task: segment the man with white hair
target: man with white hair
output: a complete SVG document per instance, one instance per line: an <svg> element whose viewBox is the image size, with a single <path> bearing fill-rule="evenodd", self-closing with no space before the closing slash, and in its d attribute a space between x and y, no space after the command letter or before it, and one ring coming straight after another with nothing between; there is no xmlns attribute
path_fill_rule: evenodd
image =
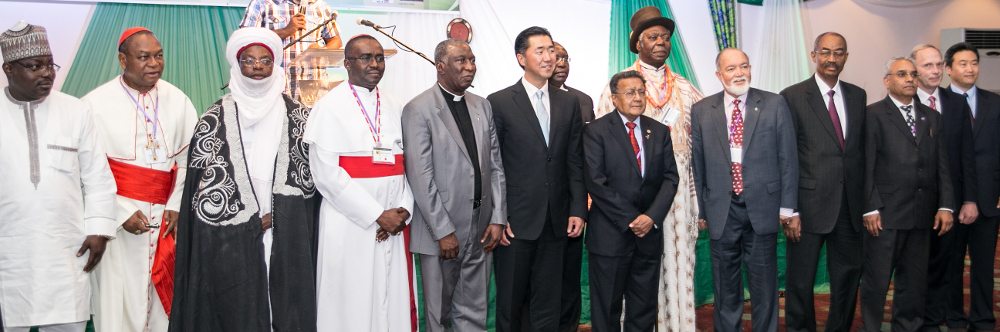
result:
<svg viewBox="0 0 1000 332"><path fill-rule="evenodd" d="M751 298L753 331L776 331L778 323L777 270L776 246L779 223L788 224L796 207L799 175L795 131L792 117L784 98L776 94L751 88L751 69L748 57L739 49L727 48L716 57L717 75L725 90L693 104L691 124L694 174L699 207L699 219L706 221L710 232L712 264L716 305L713 317L716 331L742 331L743 295L741 264L746 264Z"/></svg>
<svg viewBox="0 0 1000 332"><path fill-rule="evenodd" d="M52 89L58 65L54 64L45 28L21 22L0 35L0 49L4 58L3 69L9 84L4 90L6 98L0 98L0 163L0 245L0 304L5 332L25 332L37 325L41 332L83 332L91 313L91 289L88 273L100 262L108 240L115 236L114 208L116 187L87 104L75 98Z"/></svg>

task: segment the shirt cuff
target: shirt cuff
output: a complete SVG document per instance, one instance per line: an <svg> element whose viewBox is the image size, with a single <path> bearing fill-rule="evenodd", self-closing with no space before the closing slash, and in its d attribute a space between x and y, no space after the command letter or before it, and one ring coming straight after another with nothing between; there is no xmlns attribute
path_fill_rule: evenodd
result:
<svg viewBox="0 0 1000 332"><path fill-rule="evenodd" d="M951 213L954 213L954 210L947 208L942 207L937 210L939 211L947 211Z"/></svg>
<svg viewBox="0 0 1000 332"><path fill-rule="evenodd" d="M95 235L108 237L110 239L114 239L116 234L116 230L119 225L114 220L106 218L93 218L85 221L85 229L86 235Z"/></svg>
<svg viewBox="0 0 1000 332"><path fill-rule="evenodd" d="M862 215L865 216L869 216L879 214L879 212L878 210L875 210L868 212Z"/></svg>
<svg viewBox="0 0 1000 332"><path fill-rule="evenodd" d="M794 209L788 208L780 208L779 210L779 214L782 218L786 218L791 217L795 215Z"/></svg>

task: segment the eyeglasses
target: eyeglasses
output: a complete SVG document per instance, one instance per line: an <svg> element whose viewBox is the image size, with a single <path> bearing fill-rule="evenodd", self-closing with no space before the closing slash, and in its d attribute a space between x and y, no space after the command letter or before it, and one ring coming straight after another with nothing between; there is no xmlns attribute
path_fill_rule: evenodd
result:
<svg viewBox="0 0 1000 332"><path fill-rule="evenodd" d="M264 66L269 67L273 65L274 60L270 58L252 59L254 58L244 58L239 60L241 65L249 67L258 64L258 63Z"/></svg>
<svg viewBox="0 0 1000 332"><path fill-rule="evenodd" d="M629 98L644 97L646 93L646 89L632 89L634 90L630 90L620 93L614 93L618 95L623 95Z"/></svg>
<svg viewBox="0 0 1000 332"><path fill-rule="evenodd" d="M568 56L557 56L556 58L556 62L559 63L563 62L568 63L570 62L570 57Z"/></svg>
<svg viewBox="0 0 1000 332"><path fill-rule="evenodd" d="M44 64L36 63L26 64L19 61L15 61L15 63L27 69L32 72L39 72L45 69L50 70L54 73L58 72L61 66L57 65L53 63Z"/></svg>
<svg viewBox="0 0 1000 332"><path fill-rule="evenodd" d="M649 33L651 34L647 34L643 37L649 42L654 42L658 39L662 38L664 42L668 42L672 36L668 33L663 34Z"/></svg>
<svg viewBox="0 0 1000 332"><path fill-rule="evenodd" d="M897 77L898 78L903 79L909 76L915 79L920 77L919 73L916 71L909 72L903 71L896 71L898 72L886 74L886 76L892 75Z"/></svg>
<svg viewBox="0 0 1000 332"><path fill-rule="evenodd" d="M834 51L832 51L828 49L822 49L824 50L817 51L813 51L813 53L823 58L830 58L831 56L835 58L842 58L848 54L848 52L844 50L839 49Z"/></svg>
<svg viewBox="0 0 1000 332"><path fill-rule="evenodd" d="M359 60L364 63L369 63L373 60L373 58L376 63L384 63L386 59L384 55L363 54L363 55L356 57L346 57L346 59L353 61Z"/></svg>

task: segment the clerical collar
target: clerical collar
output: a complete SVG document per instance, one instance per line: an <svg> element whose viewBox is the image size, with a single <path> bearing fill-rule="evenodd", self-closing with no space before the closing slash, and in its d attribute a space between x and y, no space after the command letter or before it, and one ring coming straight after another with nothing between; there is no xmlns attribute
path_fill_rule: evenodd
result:
<svg viewBox="0 0 1000 332"><path fill-rule="evenodd" d="M661 72L665 71L666 66L666 62L662 65L658 67L655 67L642 61L643 60L638 60L639 63L642 68L648 70L657 72Z"/></svg>
<svg viewBox="0 0 1000 332"><path fill-rule="evenodd" d="M4 88L4 90L5 94L8 99L8 100L17 105L21 106L25 106L29 104L38 104L43 102L46 98L47 97L43 97L39 99L30 101L23 101L15 99L10 93L9 88L9 86Z"/></svg>
<svg viewBox="0 0 1000 332"><path fill-rule="evenodd" d="M462 95L458 95L450 91L442 85L438 83L439 88L446 93L452 96L452 101L457 102L461 101L464 97L464 92Z"/></svg>
<svg viewBox="0 0 1000 332"><path fill-rule="evenodd" d="M354 90L358 92L359 94L363 94L367 96L373 95L377 89L377 85L375 88L369 90L368 88L362 86L351 84L354 88Z"/></svg>

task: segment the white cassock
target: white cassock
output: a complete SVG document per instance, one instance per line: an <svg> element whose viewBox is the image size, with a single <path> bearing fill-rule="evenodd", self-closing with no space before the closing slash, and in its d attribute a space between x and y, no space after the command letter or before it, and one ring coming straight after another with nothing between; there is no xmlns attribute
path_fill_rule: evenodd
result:
<svg viewBox="0 0 1000 332"><path fill-rule="evenodd" d="M310 146L310 165L316 185L323 197L320 211L317 278L318 318L317 331L411 331L409 272L407 265L408 252L402 233L382 242L376 242L377 220L384 210L399 207L412 211L413 201L403 170L402 154L401 107L382 91L379 104L375 91L354 86L373 126L380 122L375 117L376 107L380 104L381 141L383 147L389 148L396 161L395 166L371 164L375 138L347 81L332 90L316 103L309 118L304 139ZM371 172L366 176L357 176L365 172Z"/></svg>
<svg viewBox="0 0 1000 332"><path fill-rule="evenodd" d="M114 212L115 182L108 168L107 159L96 134L89 106L74 97L55 91L39 102L16 102L5 89L5 96L0 97L0 202L0 303L4 325L12 327L71 323L89 320L91 312L91 287L88 274L83 271L90 253L77 257L77 252L88 235L115 236Z"/></svg>
<svg viewBox="0 0 1000 332"><path fill-rule="evenodd" d="M109 242L103 259L93 275L94 289L94 321L96 330L129 332L148 331L167 331L168 316L151 281L151 271L161 231L165 228L161 221L164 210L179 211L186 171L188 145L198 118L192 102L182 91L164 80L159 80L154 88L143 95L125 84L119 76L98 87L82 98L93 110L96 129L109 159L151 171L168 172L176 165L177 171L167 204L157 204L122 196L126 183L118 183L119 189L115 214L116 239ZM120 226L137 211L141 211L149 220L149 224L162 226L141 234L131 234ZM151 141L154 148L146 150Z"/></svg>

